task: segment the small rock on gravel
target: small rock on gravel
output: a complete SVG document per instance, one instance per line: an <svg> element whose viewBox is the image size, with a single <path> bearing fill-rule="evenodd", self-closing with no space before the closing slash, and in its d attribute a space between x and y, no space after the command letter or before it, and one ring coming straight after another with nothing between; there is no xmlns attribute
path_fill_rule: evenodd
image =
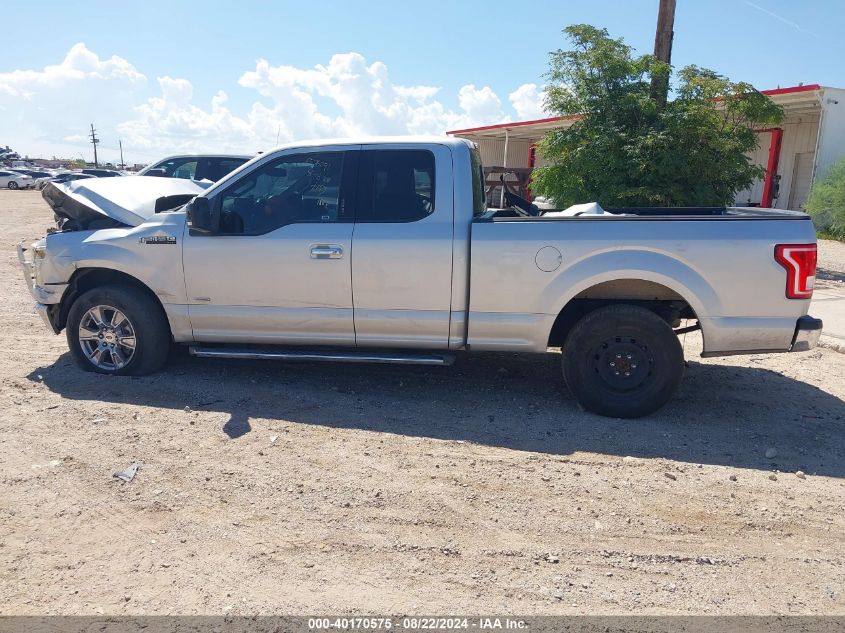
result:
<svg viewBox="0 0 845 633"><path fill-rule="evenodd" d="M799 471L796 472L796 476L801 479L806 479L806 476L804 472L799 470Z"/></svg>
<svg viewBox="0 0 845 633"><path fill-rule="evenodd" d="M677 479L676 475L673 474L665 471L664 476L667 478L673 481L677 480Z"/></svg>

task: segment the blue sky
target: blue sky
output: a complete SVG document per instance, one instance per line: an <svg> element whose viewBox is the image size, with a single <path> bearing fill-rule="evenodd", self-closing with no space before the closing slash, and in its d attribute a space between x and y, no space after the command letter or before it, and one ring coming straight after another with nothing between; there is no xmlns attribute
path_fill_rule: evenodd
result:
<svg viewBox="0 0 845 633"><path fill-rule="evenodd" d="M584 22L606 28L642 52L651 52L658 0L624 0L489 2L239 2L56 2L41 0L35 15L5 32L0 63L0 115L11 125L0 124L0 142L34 154L86 152L83 127L92 121L98 124L106 153L122 138L144 160L177 149L254 149L302 135L443 131L436 126L485 124L543 114L528 102L539 101L549 51L567 45L560 32L568 24ZM845 2L832 0L677 0L673 64L705 66L763 89L805 83L845 86L845 41L840 32L845 20ZM61 72L45 72L45 68L60 65Z"/></svg>

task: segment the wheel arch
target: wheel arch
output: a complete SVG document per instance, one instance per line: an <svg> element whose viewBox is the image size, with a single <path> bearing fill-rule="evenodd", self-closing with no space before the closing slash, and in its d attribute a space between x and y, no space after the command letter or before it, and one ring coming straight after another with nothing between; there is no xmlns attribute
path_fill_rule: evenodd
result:
<svg viewBox="0 0 845 633"><path fill-rule="evenodd" d="M680 310L691 318L699 318L721 313L721 302L718 294L702 274L691 265L674 254L658 250L618 247L594 254L574 263L545 288L540 299L541 304L553 306L551 310L540 310L545 313L557 315L548 336L549 346L557 346L577 319L599 307L615 303L627 303L645 306L667 319L667 312Z"/></svg>
<svg viewBox="0 0 845 633"><path fill-rule="evenodd" d="M138 289L154 300L164 317L170 328L170 323L167 313L160 299L149 286L134 276L119 270L102 267L86 267L75 270L69 281L58 312L57 326L59 330L65 328L71 307L78 297L89 290L107 285L120 285Z"/></svg>
<svg viewBox="0 0 845 633"><path fill-rule="evenodd" d="M588 314L604 306L624 304L644 307L664 319L670 326L675 327L679 319L698 319L698 314L693 304L684 295L665 285L651 280L634 278L621 278L596 283L582 290L570 298L559 312L552 326L548 339L548 347L561 347L570 331L579 320Z"/></svg>

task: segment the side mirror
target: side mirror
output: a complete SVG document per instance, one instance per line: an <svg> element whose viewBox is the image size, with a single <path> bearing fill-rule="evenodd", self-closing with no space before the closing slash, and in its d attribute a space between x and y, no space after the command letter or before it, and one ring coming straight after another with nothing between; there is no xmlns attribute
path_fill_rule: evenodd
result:
<svg viewBox="0 0 845 633"><path fill-rule="evenodd" d="M219 230L220 220L220 216L219 212L215 212L207 197L201 196L197 196L186 205L186 212L187 218L190 223L190 229L192 233L206 235L216 234Z"/></svg>
<svg viewBox="0 0 845 633"><path fill-rule="evenodd" d="M165 170L160 168L155 168L157 169L152 169L148 171L145 175L147 176L154 177L166 177L166 173Z"/></svg>

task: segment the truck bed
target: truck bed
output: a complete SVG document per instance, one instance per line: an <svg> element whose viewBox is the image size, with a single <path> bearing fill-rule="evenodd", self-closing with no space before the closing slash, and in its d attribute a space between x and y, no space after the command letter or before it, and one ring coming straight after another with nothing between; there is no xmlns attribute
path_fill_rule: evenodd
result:
<svg viewBox="0 0 845 633"><path fill-rule="evenodd" d="M789 350L798 318L807 313L810 301L785 298L786 271L774 258L775 244L815 244L815 233L809 217L801 212L756 208L722 207L718 208L628 208L605 214L570 217L508 217L495 210L476 217L471 226L471 271L468 343L473 349L539 350L550 344L547 335L564 306L574 299L629 299L682 301L702 326L705 355Z"/></svg>
<svg viewBox="0 0 845 633"><path fill-rule="evenodd" d="M645 219L678 220L736 219L781 220L807 220L808 216L804 212L768 208L746 207L630 207L626 208L604 208L609 215L585 215L566 217L527 216L519 214L512 209L493 209L474 217L474 222L521 221L525 220L538 221L603 220L641 220ZM554 210L543 210L547 213Z"/></svg>

